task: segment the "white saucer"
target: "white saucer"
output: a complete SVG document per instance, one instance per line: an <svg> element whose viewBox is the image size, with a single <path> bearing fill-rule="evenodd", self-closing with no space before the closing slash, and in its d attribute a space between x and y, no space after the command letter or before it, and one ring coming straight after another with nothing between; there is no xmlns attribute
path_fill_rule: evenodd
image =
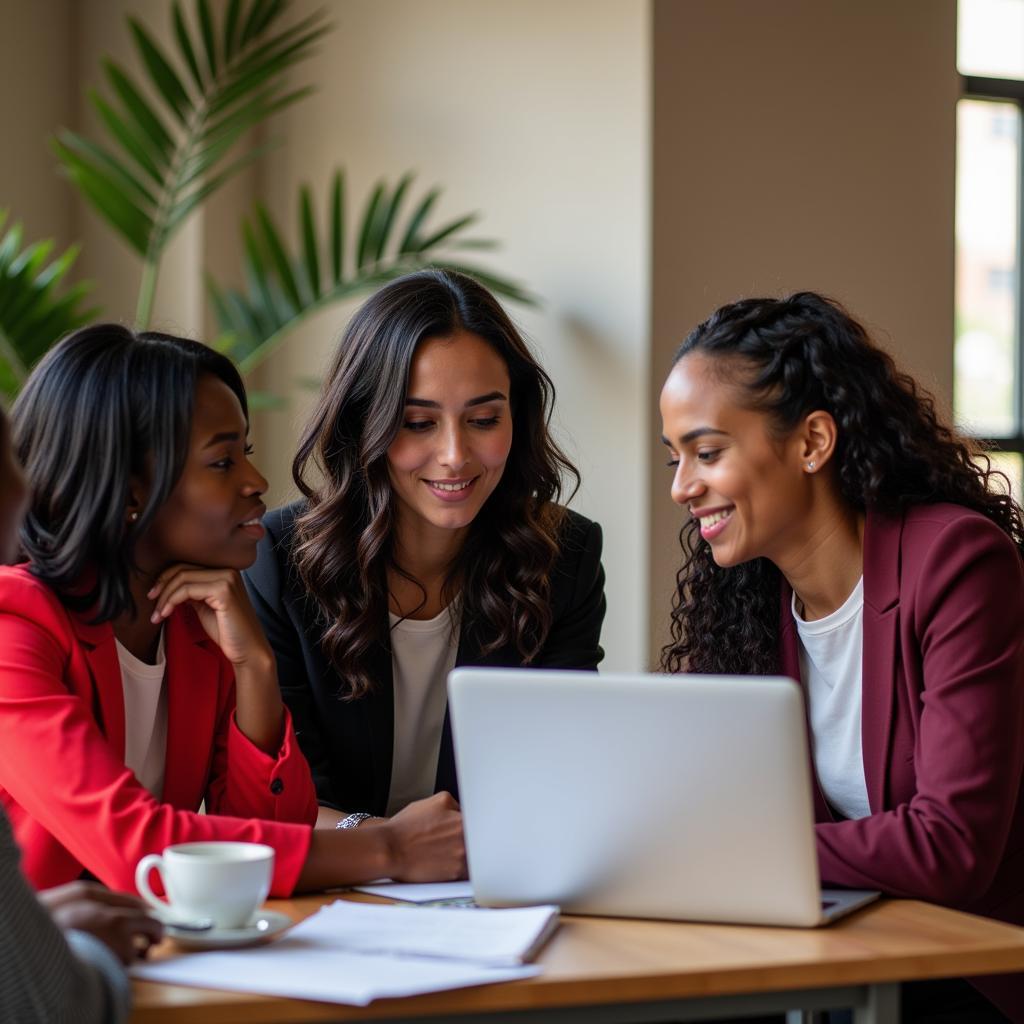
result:
<svg viewBox="0 0 1024 1024"><path fill-rule="evenodd" d="M294 923L292 919L283 913L267 910L260 910L248 926L240 928L215 928L205 932L186 931L167 926L165 930L166 935L171 938L181 947L192 949L213 949L242 947L264 943L274 938Z"/></svg>

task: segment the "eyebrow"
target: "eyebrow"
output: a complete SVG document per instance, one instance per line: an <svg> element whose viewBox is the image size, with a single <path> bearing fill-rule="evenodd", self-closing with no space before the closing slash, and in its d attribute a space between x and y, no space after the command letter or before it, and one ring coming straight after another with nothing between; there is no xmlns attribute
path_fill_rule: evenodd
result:
<svg viewBox="0 0 1024 1024"><path fill-rule="evenodd" d="M720 429L707 426L702 426L694 429L681 436L679 440L682 445L687 444L701 437L708 435L719 435L728 436L727 432ZM664 445L671 447L673 443L662 434L661 440Z"/></svg>
<svg viewBox="0 0 1024 1024"><path fill-rule="evenodd" d="M233 432L221 432L214 435L203 445L203 450L207 449L224 442L237 442L241 437L240 433L232 431Z"/></svg>
<svg viewBox="0 0 1024 1024"><path fill-rule="evenodd" d="M501 391L493 391L486 394L470 399L465 403L464 407L469 408L474 406L497 401L507 401L507 397ZM405 404L408 406L437 409L442 408L439 402L418 398L408 397Z"/></svg>

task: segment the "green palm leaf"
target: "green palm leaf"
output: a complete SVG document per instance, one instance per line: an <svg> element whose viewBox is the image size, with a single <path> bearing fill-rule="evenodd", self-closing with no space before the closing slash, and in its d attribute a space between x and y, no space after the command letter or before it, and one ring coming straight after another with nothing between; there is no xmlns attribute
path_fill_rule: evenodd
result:
<svg viewBox="0 0 1024 1024"><path fill-rule="evenodd" d="M335 173L328 190L328 213L324 224L317 226L312 192L307 185L300 188L298 208L298 239L290 250L279 227L262 204L256 204L252 218L243 223L246 289L223 289L208 277L211 301L222 333L218 345L237 360L243 374L251 371L277 349L288 333L317 311L373 289L394 278L426 266L439 266L471 274L498 294L529 305L536 301L519 285L479 267L469 266L456 256L460 248L492 248L493 241L463 237L463 233L477 218L473 213L429 229L426 223L441 194L436 188L426 193L403 219L402 207L412 187L413 174L406 174L392 187L384 180L375 185L351 236L347 238L343 178L341 170Z"/></svg>
<svg viewBox="0 0 1024 1024"><path fill-rule="evenodd" d="M231 0L225 9L206 0L195 0L190 20L178 0L171 5L173 46L161 46L138 19L127 19L142 72L135 80L124 68L108 58L103 65L111 95L90 95L108 136L102 143L62 130L52 143L64 171L101 215L126 239L145 261L137 317L138 327L148 325L160 262L168 241L203 201L256 155L234 152L254 125L309 94L310 88L289 88L286 71L311 55L314 45L330 27L323 11L286 25L289 0Z"/></svg>
<svg viewBox="0 0 1024 1024"><path fill-rule="evenodd" d="M47 240L24 247L21 224L14 224L0 238L0 393L9 398L17 393L35 363L55 340L94 318L99 309L82 309L82 303L92 286L84 282L69 289L63 288L66 276L77 256L77 247L70 248L55 259L49 259L55 243ZM7 210L0 210L0 232L6 223Z"/></svg>

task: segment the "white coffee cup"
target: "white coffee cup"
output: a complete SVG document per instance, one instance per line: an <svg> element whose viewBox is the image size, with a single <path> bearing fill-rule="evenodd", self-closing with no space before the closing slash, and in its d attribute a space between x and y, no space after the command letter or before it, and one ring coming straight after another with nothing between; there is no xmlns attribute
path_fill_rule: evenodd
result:
<svg viewBox="0 0 1024 1024"><path fill-rule="evenodd" d="M135 882L140 895L163 915L187 921L209 917L217 928L239 928L247 926L269 893L274 861L274 848L262 844L243 842L212 841L183 843L167 847L162 854L150 854L141 859L136 867ZM149 886L150 873L154 869L159 871L168 900L160 900Z"/></svg>

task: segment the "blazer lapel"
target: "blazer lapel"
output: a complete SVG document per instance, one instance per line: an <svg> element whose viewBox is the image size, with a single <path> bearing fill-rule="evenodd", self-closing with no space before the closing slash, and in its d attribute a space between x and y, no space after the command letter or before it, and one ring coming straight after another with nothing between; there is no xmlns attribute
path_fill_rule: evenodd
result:
<svg viewBox="0 0 1024 1024"><path fill-rule="evenodd" d="M369 730L371 763L373 783L370 810L377 815L385 815L389 798L394 750L394 685L390 644L380 644L371 658L370 675L377 683L374 690L362 700L365 705Z"/></svg>
<svg viewBox="0 0 1024 1024"><path fill-rule="evenodd" d="M522 661L517 650L510 645L483 655L479 633L472 623L463 622L460 629L459 643L455 663L456 667L470 665L479 667L520 666ZM458 800L459 791L450 718L450 709L446 703L435 785L435 792L448 791Z"/></svg>
<svg viewBox="0 0 1024 1024"><path fill-rule="evenodd" d="M446 701L435 783L435 792L447 791L458 801L459 789L455 763L454 748L450 717L450 707ZM461 623L459 641L455 663L456 667L468 664L480 664L479 646L475 638L474 632L469 625Z"/></svg>
<svg viewBox="0 0 1024 1024"><path fill-rule="evenodd" d="M100 729L117 756L123 760L125 753L125 716L123 686L113 629L110 623L90 624L85 614L71 613L70 618L73 630L81 646L93 685L93 712Z"/></svg>
<svg viewBox="0 0 1024 1024"><path fill-rule="evenodd" d="M886 807L889 754L899 660L899 592L902 518L892 518L869 510L866 517L864 537L864 596L862 674L862 749L869 804L872 813L877 813Z"/></svg>
<svg viewBox="0 0 1024 1024"><path fill-rule="evenodd" d="M210 775L212 753L211 738L217 735L217 715L220 692L219 682L220 656L215 644L207 635L194 611L186 606L175 611L167 621L165 638L166 670L164 684L167 689L168 724L163 801L179 808L196 809L205 795Z"/></svg>
<svg viewBox="0 0 1024 1024"><path fill-rule="evenodd" d="M804 692L805 716L814 816L815 822L827 822L836 820L822 791L815 767L813 754L814 744L810 721L806 685L800 670L798 635L792 613L792 589L783 577L780 602L780 672L798 682Z"/></svg>

